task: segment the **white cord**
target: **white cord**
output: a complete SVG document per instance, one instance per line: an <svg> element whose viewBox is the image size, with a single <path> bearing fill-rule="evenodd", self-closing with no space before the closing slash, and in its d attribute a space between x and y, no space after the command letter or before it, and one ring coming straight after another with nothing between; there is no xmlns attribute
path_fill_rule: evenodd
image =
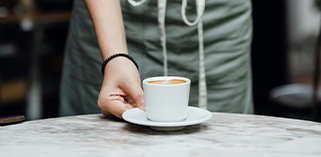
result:
<svg viewBox="0 0 321 157"><path fill-rule="evenodd" d="M200 20L203 15L205 8L205 0L196 0L197 13L197 17L195 21L193 22L188 21L186 17L186 10L187 4L187 0L182 0L181 13L183 21L189 26L193 26L197 24Z"/></svg>
<svg viewBox="0 0 321 157"><path fill-rule="evenodd" d="M199 46L199 107L205 109L207 109L207 93L206 76L205 67L204 54L204 50L203 33L203 27L202 18L201 18L198 24L198 28Z"/></svg>
<svg viewBox="0 0 321 157"><path fill-rule="evenodd" d="M200 108L207 109L207 93L206 76L205 67L204 54L204 50L203 31L203 25L202 20L205 8L205 0L196 0L197 13L197 17L195 21L193 22L188 21L186 17L186 14L187 0L182 0L181 12L183 21L189 26L194 26L197 24L198 24L198 28L199 46L199 102L198 104Z"/></svg>

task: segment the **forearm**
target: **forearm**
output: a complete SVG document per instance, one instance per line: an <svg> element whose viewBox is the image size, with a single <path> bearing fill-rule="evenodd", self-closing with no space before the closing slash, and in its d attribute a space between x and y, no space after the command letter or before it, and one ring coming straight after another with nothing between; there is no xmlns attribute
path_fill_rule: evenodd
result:
<svg viewBox="0 0 321 157"><path fill-rule="evenodd" d="M120 4L119 0L85 0L85 1L93 22L97 38L103 60L107 59L110 56L118 52L127 53L127 49L125 32L124 27Z"/></svg>

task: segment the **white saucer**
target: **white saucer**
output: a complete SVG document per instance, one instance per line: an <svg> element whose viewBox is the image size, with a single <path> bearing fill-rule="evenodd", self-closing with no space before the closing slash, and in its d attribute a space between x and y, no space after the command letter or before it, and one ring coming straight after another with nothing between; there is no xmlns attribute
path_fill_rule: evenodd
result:
<svg viewBox="0 0 321 157"><path fill-rule="evenodd" d="M210 119L212 116L211 112L210 112L206 110L195 107L188 107L188 112L187 117L184 121L176 122L155 122L148 120L146 116L146 112L143 111L137 108L132 109L125 111L122 115L123 119L131 123L147 126L154 130L163 131L175 131L184 129L185 127L186 126L198 124L206 121Z"/></svg>

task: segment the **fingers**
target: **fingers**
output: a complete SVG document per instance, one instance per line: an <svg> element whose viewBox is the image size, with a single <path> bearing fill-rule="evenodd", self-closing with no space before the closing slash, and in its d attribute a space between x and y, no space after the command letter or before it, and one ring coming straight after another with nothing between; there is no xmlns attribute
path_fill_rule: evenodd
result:
<svg viewBox="0 0 321 157"><path fill-rule="evenodd" d="M114 105L111 109L110 111L111 113L119 118L122 118L122 114L126 111L135 107L129 104L125 104L119 101L116 101L112 104Z"/></svg>
<svg viewBox="0 0 321 157"><path fill-rule="evenodd" d="M144 93L139 82L135 81L126 81L122 87L121 87L124 91L133 101L136 107L137 107L145 111L145 104L144 97Z"/></svg>
<svg viewBox="0 0 321 157"><path fill-rule="evenodd" d="M127 103L122 96L111 95L107 97L102 102L98 100L98 106L102 109L102 113L105 115L111 115L111 114L116 116L120 118L122 118L122 114L126 111L135 107L128 103Z"/></svg>

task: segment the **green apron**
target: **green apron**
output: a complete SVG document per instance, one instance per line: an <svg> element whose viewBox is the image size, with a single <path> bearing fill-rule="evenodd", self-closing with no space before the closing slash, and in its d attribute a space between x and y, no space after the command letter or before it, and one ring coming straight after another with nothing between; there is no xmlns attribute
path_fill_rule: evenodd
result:
<svg viewBox="0 0 321 157"><path fill-rule="evenodd" d="M250 53L250 48L252 37L252 20L251 16L252 10L250 0L197 0L182 4L185 0L143 0L144 3L139 4L132 0L121 0L121 5L127 40L128 51L138 64L140 76L142 80L147 77L167 75L172 76L183 76L191 79L191 84L189 106L197 106L216 112L253 113L252 94L252 83ZM86 6L82 0L75 0L70 23L70 28L66 47L60 96L60 112L61 116L96 113L102 112L97 105L97 101L103 78L100 72L102 61L92 22Z"/></svg>

